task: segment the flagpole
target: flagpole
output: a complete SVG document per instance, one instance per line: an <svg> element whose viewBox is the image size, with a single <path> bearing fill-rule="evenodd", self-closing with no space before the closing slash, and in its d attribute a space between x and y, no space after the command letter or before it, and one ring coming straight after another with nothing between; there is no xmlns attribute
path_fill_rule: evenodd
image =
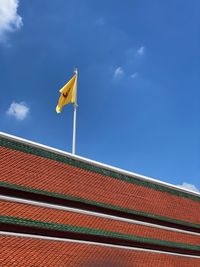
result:
<svg viewBox="0 0 200 267"><path fill-rule="evenodd" d="M78 72L77 67L74 71L76 75L76 89L75 89L76 91L75 96L74 111L73 126L73 131L72 146L72 154L76 155L75 154L76 148L76 124L77 108L77 86Z"/></svg>

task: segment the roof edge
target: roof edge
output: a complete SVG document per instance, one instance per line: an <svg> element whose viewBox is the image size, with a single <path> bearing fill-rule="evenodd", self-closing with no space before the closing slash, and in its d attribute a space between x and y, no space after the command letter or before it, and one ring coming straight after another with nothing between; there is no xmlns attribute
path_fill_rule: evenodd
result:
<svg viewBox="0 0 200 267"><path fill-rule="evenodd" d="M91 245L107 247L123 249L129 250L142 251L150 253L155 253L172 255L176 256L183 257L195 258L200 259L200 256L193 255L187 254L181 254L173 252L169 252L161 250L157 250L142 248L130 246L115 245L113 244L104 243L88 241L73 239L62 238L49 236L39 235L30 234L15 232L4 231L0 231L0 237L2 236L9 237L13 237L28 238L44 240L55 241L59 242L72 243Z"/></svg>
<svg viewBox="0 0 200 267"><path fill-rule="evenodd" d="M71 154L71 153L60 150L53 147L48 146L35 142L19 137L2 132L0 132L0 137L3 137L8 139L11 140L20 142L24 144L30 145L34 147L43 149L50 152L53 152L60 155L77 160L81 161L81 162L85 163L108 170L124 175L134 178L152 183L163 186L170 189L177 190L177 191L193 195L199 197L200 197L200 193L192 191L188 189L185 189L169 183L164 182L160 180L146 176L136 173L124 170L124 169L119 168L99 162L85 158L81 156Z"/></svg>

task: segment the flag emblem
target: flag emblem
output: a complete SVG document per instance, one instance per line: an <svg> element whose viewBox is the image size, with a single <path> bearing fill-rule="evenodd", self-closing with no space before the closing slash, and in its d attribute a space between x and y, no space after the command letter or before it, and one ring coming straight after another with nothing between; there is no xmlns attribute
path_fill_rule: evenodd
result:
<svg viewBox="0 0 200 267"><path fill-rule="evenodd" d="M64 106L70 103L75 103L76 101L76 95L77 77L77 72L75 72L75 74L73 76L59 91L61 95L60 95L56 109L57 114L58 113L61 113L63 106Z"/></svg>

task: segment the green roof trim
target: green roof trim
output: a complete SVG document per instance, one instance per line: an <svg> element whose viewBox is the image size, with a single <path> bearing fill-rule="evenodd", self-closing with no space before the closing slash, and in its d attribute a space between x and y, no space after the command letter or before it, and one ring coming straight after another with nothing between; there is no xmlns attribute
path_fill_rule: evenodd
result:
<svg viewBox="0 0 200 267"><path fill-rule="evenodd" d="M130 209L117 206L105 203L100 202L96 202L91 200L81 198L72 196L70 195L62 194L54 192L45 191L28 187L22 186L17 185L4 182L0 182L0 186L7 188L9 188L23 191L28 192L44 195L58 198L63 199L70 200L83 203L110 209L124 212L129 214L138 215L160 220L187 226L195 228L200 229L200 224L196 224L167 217L144 212Z"/></svg>
<svg viewBox="0 0 200 267"><path fill-rule="evenodd" d="M133 235L119 233L105 230L101 230L92 228L69 225L54 223L40 221L28 219L23 219L18 217L6 216L0 216L0 222L15 225L13 224L24 226L34 227L46 229L56 230L60 231L73 232L83 234L95 235L108 237L113 238L117 238L131 241L142 242L146 243L172 247L200 251L200 246L182 243L168 241L157 239L149 238Z"/></svg>
<svg viewBox="0 0 200 267"><path fill-rule="evenodd" d="M0 137L0 146L20 151L30 154L46 158L60 162L80 168L93 172L94 172L107 176L141 186L147 187L156 190L163 192L169 193L177 196L180 197L188 198L192 200L200 202L200 197L184 192L183 192L157 184L149 181L141 180L137 178L130 177L127 175L122 174L114 171L108 170L102 167L103 168L91 165L93 164L86 163L79 160L70 158L62 155L57 154L56 152L48 151L44 149L36 147L30 144L26 144L22 143L19 141L14 141L4 137Z"/></svg>

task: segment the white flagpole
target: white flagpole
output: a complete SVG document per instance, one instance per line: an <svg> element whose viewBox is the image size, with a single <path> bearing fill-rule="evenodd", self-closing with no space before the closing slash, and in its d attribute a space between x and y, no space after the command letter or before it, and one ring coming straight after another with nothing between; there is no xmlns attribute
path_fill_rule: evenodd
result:
<svg viewBox="0 0 200 267"><path fill-rule="evenodd" d="M78 75L78 71L79 70L75 69L76 79L76 89L75 87L76 92L75 96L74 111L73 126L73 132L72 147L72 154L75 154L76 148L76 122L77 108L78 104L77 106L77 83Z"/></svg>

